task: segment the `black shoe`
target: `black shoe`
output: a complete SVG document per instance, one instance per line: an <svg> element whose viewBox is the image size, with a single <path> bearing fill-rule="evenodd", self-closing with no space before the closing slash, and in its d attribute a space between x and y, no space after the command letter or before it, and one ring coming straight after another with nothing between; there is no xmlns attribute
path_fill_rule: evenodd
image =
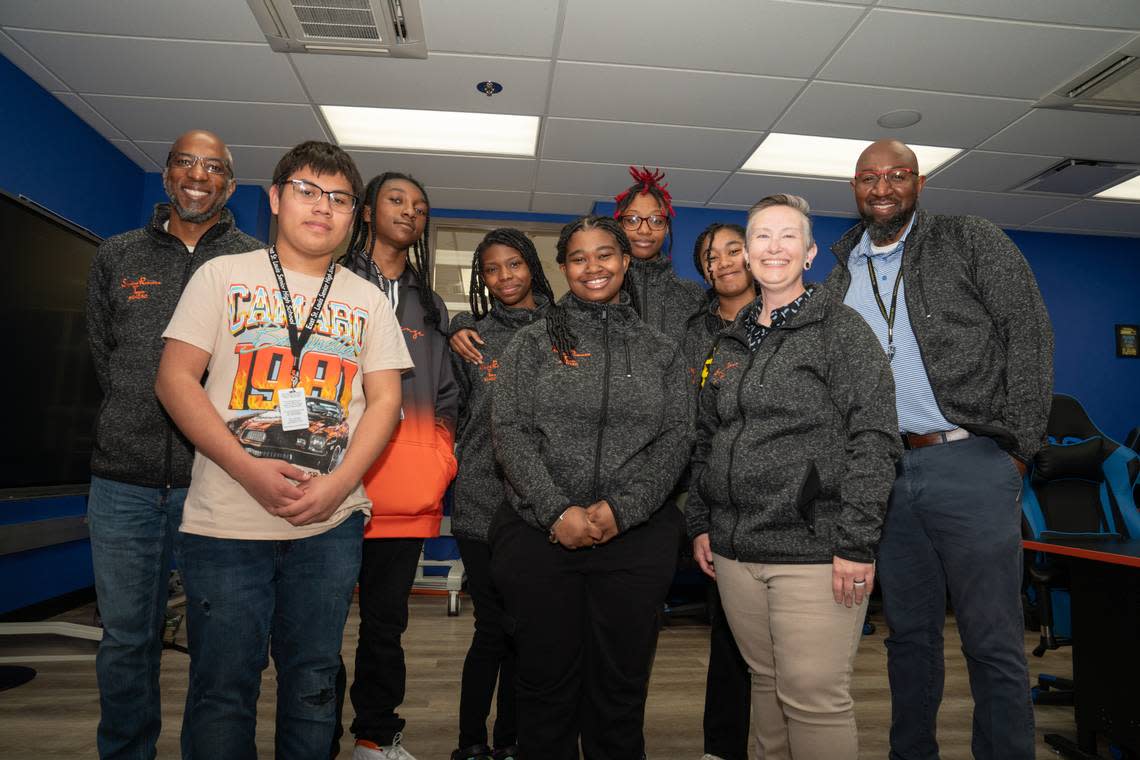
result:
<svg viewBox="0 0 1140 760"><path fill-rule="evenodd" d="M485 745L473 745L463 749L458 749L452 752L451 756L451 760L494 760L491 749Z"/></svg>
<svg viewBox="0 0 1140 760"><path fill-rule="evenodd" d="M498 748L494 749L491 755L492 760L516 760L518 756L518 747L515 743L506 747Z"/></svg>

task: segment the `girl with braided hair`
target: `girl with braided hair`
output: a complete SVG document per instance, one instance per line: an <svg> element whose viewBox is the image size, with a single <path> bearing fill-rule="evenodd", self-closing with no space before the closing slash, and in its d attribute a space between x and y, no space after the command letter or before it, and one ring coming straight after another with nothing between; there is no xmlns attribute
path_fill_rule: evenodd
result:
<svg viewBox="0 0 1140 760"><path fill-rule="evenodd" d="M374 760L382 757L415 760L401 744L404 721L396 712L405 695L405 661L400 639L408 621L407 603L425 537L439 536L443 495L457 469L453 449L459 390L453 373L446 341L447 310L439 296L432 291L429 239L430 206L424 186L406 174L387 172L372 179L367 185L342 265L380 287L395 313L415 368L402 376L401 419L385 450L363 477L364 486L372 504L372 518L365 528L359 587L361 625L356 655L355 679L350 692L356 716L350 729L356 738L353 760Z"/></svg>
<svg viewBox="0 0 1140 760"><path fill-rule="evenodd" d="M451 329L476 326L484 338L483 361L477 365L451 357L460 392L460 412L457 439L459 469L453 494L452 528L467 575L467 588L474 606L475 630L463 667L459 715L459 748L452 753L452 760L505 760L516 757L515 684L515 663L499 592L491 581L489 531L493 516L505 497L504 475L495 460L491 444L491 400L503 363L505 349L518 330L541 319L554 298L532 241L518 229L500 228L487 233L474 252L469 292L471 313L459 313L451 321ZM493 748L488 745L487 721L497 681L498 689L496 717L493 729Z"/></svg>
<svg viewBox="0 0 1140 760"><path fill-rule="evenodd" d="M630 241L615 218L590 216L571 222L562 230L556 257L570 290L541 320L519 330L504 353L494 393L491 430L495 454L506 478L506 498L491 526L492 576L516 629L518 738L522 758L534 760L577 760L580 749L587 758L642 758L644 709L658 615L673 575L680 513L664 503L689 459L693 437L693 403L679 346L641 320L626 283L632 255Z"/></svg>
<svg viewBox="0 0 1140 760"><path fill-rule="evenodd" d="M672 218L675 214L662 170L632 167L628 169L635 183L615 197L616 206L614 217L621 225L631 244L631 264L628 276L630 291L636 295L643 320L679 344L683 341L688 318L702 309L706 302L704 291L697 282L676 276L669 253L672 243ZM465 360L476 363L483 361L479 350L480 336L474 330L464 329L452 333L450 343L452 350Z"/></svg>

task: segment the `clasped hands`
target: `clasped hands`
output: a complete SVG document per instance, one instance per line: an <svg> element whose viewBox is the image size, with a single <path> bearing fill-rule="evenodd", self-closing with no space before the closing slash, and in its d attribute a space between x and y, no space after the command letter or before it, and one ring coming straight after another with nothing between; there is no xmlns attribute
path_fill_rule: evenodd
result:
<svg viewBox="0 0 1140 760"><path fill-rule="evenodd" d="M558 543L568 549L591 547L608 542L617 535L618 530L612 509L606 500L601 500L586 507L576 506L569 507L552 527L551 533Z"/></svg>
<svg viewBox="0 0 1140 760"><path fill-rule="evenodd" d="M284 519L294 526L299 526L326 521L345 499L355 484L345 485L337 476L336 471L328 475L311 472L279 460L251 458L244 460L240 469L232 474L234 478L269 513Z"/></svg>

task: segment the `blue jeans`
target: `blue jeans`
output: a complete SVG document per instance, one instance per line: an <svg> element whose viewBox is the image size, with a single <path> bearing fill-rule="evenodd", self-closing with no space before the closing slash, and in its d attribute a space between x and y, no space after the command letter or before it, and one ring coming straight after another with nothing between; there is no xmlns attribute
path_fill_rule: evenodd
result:
<svg viewBox="0 0 1140 760"><path fill-rule="evenodd" d="M359 569L364 517L358 511L324 534L296 540L235 540L184 534L182 564L187 596L187 615L190 656L190 682L183 726L183 755L200 759L256 760L255 730L262 675L271 651L277 673L275 745L277 760L327 758L335 724L335 687L344 627Z"/></svg>
<svg viewBox="0 0 1140 760"><path fill-rule="evenodd" d="M177 553L179 529L186 490L144 487L92 477L88 502L88 518L98 605L104 630L96 660L96 674L99 687L101 715L96 739L100 758L149 760L157 755L155 747L161 728L159 677L162 638L168 594L168 578L172 557Z"/></svg>
<svg viewBox="0 0 1140 760"><path fill-rule="evenodd" d="M936 720L944 685L943 632L948 589L962 641L974 703L972 749L975 760L1033 760L1035 735L1024 646L1024 627L1020 595L1022 568L1019 497L1022 480L1010 457L990 438L972 437L964 440L904 452L890 500L879 551L878 570L889 634L886 641L892 702L891 760L937 760Z"/></svg>

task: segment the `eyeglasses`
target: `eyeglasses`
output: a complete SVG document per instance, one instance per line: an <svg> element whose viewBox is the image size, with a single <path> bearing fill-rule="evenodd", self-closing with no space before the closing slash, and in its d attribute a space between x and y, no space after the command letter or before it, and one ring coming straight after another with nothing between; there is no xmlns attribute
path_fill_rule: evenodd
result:
<svg viewBox="0 0 1140 760"><path fill-rule="evenodd" d="M317 204L323 196L328 196L329 206L333 211L341 213L352 213L356 208L358 201L357 197L349 193L341 191L327 191L314 183L299 179L284 180L283 185L287 184L292 186L293 197L304 204L312 206Z"/></svg>
<svg viewBox="0 0 1140 760"><path fill-rule="evenodd" d="M624 215L619 217L622 225L626 230L633 231L639 230L643 223L648 223L650 230L661 230L666 228L668 221L668 217L661 215L652 215L645 217L640 216L636 214Z"/></svg>
<svg viewBox="0 0 1140 760"><path fill-rule="evenodd" d="M869 170L857 173L854 178L855 184L868 188L876 186L881 178L885 177L891 186L900 186L905 184L913 177L918 175L918 171L905 167L897 167L880 172Z"/></svg>
<svg viewBox="0 0 1140 760"><path fill-rule="evenodd" d="M200 162L207 173L213 175L230 175L230 167L228 162L222 159L210 157L204 157L182 152L172 152L167 156L167 168L189 171Z"/></svg>

